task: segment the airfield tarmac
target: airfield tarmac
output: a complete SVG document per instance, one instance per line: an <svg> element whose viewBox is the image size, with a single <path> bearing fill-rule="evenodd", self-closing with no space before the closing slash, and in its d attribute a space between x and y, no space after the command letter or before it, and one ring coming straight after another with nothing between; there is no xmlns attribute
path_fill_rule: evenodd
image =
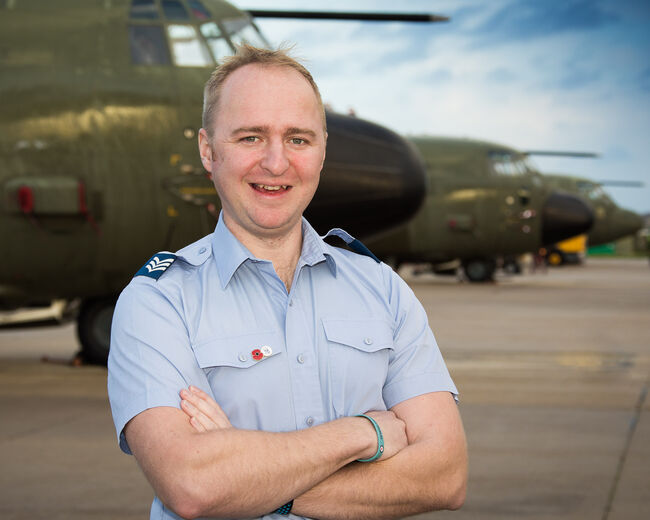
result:
<svg viewBox="0 0 650 520"><path fill-rule="evenodd" d="M407 267L402 273L425 306L437 338L461 394L461 412L467 433L470 458L470 474L467 503L460 511L418 515L417 519L571 519L638 520L650 518L650 367L650 269L646 259L589 259L586 266L554 269L544 273L499 278L497 284L473 285L431 275L412 276ZM73 325L25 330L0 330L0 519L147 519L152 493L132 458L122 454L116 445L105 388L106 370L98 367L73 367L64 363L78 350ZM55 362L42 362L44 354Z"/></svg>

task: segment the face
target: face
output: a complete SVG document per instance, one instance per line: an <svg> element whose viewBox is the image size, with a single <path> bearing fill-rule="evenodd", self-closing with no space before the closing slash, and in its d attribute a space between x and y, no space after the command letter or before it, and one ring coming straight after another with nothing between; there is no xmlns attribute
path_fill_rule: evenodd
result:
<svg viewBox="0 0 650 520"><path fill-rule="evenodd" d="M199 143L202 161L212 180L221 199L224 219L230 230L242 241L251 236L258 238L278 238L300 229L302 214L316 191L325 155L326 135L323 128L322 114L315 94L307 80L292 68L251 64L238 69L229 76L223 84L218 107L214 118L212 140L202 128L199 135Z"/></svg>

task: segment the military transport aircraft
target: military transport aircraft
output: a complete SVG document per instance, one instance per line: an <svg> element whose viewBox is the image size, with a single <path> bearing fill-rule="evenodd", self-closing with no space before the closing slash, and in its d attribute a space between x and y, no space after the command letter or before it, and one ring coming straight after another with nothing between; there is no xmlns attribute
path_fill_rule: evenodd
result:
<svg viewBox="0 0 650 520"><path fill-rule="evenodd" d="M541 247L585 232L593 223L593 212L580 200L568 193L557 192L528 160L528 154L499 144L467 139L422 137L410 139L424 158L427 175L427 195L423 206L413 219L378 239L366 241L374 253L397 264L404 262L426 262L443 266L455 259L460 259L468 280L477 282L491 280L499 258L537 251Z"/></svg>
<svg viewBox="0 0 650 520"><path fill-rule="evenodd" d="M140 265L156 251L176 249L213 230L220 205L211 183L204 176L197 152L196 135L200 123L202 87L218 59L232 52L237 43L267 44L250 15L221 0L0 0L0 212L0 240L4 245L0 270L0 307L7 309L56 299L81 299L77 329L86 361L105 363L114 299ZM568 195L553 194L528 173L516 174L508 169L521 167L512 152L499 147L478 170L446 169L461 161L472 166L474 159L451 153L439 163L423 142L416 141L428 165L413 145L390 130L356 118L327 113L329 142L321 185L307 215L319 232L339 225L360 238L377 238L419 216L414 225L421 233L410 238L413 247L442 252L438 257L480 259L535 249L545 240L559 240L587 225L585 204ZM443 226L449 229L449 239L439 233ZM395 242L395 250L402 255L402 242ZM458 183L451 182L455 174L462 176Z"/></svg>
<svg viewBox="0 0 650 520"><path fill-rule="evenodd" d="M617 181L606 181L598 182L584 178L568 175L548 174L544 176L552 187L582 197L592 209L595 217L594 224L587 234L588 246L595 246L609 243L634 233L644 226L643 218L635 212L621 208L616 203L604 190L603 186L612 185L636 187L641 185L640 183Z"/></svg>

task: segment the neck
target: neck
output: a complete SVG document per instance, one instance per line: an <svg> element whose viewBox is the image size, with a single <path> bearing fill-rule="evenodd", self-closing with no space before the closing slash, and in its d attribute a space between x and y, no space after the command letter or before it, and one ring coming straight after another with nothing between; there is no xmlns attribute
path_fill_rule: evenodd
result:
<svg viewBox="0 0 650 520"><path fill-rule="evenodd" d="M228 219L224 218L224 223L233 234L252 254L261 259L271 261L278 277L282 280L289 292L302 247L302 221L298 222L289 232L274 236L253 235L230 223Z"/></svg>

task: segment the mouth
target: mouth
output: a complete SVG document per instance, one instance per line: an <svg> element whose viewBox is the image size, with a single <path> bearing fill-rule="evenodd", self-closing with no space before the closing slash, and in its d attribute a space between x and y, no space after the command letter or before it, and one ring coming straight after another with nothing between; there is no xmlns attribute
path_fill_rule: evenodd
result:
<svg viewBox="0 0 650 520"><path fill-rule="evenodd" d="M292 187L289 185L271 185L252 183L249 185L254 189L259 192L266 193L278 193L287 191Z"/></svg>

